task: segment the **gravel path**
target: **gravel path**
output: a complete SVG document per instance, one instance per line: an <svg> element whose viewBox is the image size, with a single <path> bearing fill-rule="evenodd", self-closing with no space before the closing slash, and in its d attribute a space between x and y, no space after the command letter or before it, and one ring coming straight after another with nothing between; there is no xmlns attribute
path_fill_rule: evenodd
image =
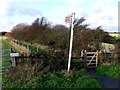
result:
<svg viewBox="0 0 120 90"><path fill-rule="evenodd" d="M95 72L95 70L88 69L86 72L87 74L95 78L101 83L103 89L104 88L114 88L116 90L120 90L120 79L116 79L105 76L99 75Z"/></svg>

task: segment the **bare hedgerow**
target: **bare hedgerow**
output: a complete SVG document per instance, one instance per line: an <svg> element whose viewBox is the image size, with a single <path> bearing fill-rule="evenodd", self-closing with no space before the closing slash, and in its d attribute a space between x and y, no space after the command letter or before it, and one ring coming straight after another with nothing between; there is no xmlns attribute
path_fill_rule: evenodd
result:
<svg viewBox="0 0 120 90"><path fill-rule="evenodd" d="M27 58L23 60L22 61L23 57L16 60L17 61L17 65L18 66L14 67L9 68L7 72L6 73L9 78L13 80L26 80L26 78L30 78L32 75L43 76L43 75L48 73L50 70L61 69L65 69L66 67L65 65L66 59L63 52L61 51L51 51L51 53L40 52L33 55L35 56L32 55L32 58L30 55L29 58ZM34 57L36 58L33 58Z"/></svg>

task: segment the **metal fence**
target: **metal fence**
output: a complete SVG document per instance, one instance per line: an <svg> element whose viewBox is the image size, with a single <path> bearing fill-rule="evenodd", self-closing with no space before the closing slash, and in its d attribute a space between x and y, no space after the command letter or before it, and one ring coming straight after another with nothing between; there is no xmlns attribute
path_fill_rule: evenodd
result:
<svg viewBox="0 0 120 90"><path fill-rule="evenodd" d="M10 53L10 49L0 49L0 58L1 56L0 65L0 74L4 74L3 73L6 69L10 67L11 63Z"/></svg>

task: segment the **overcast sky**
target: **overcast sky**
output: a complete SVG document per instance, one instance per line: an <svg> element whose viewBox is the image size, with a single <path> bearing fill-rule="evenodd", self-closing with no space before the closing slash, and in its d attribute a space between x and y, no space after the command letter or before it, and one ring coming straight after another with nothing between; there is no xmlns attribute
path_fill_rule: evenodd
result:
<svg viewBox="0 0 120 90"><path fill-rule="evenodd" d="M90 27L94 28L98 26L102 26L106 31L118 31L118 1L120 0L1 0L0 3L0 30L3 31L10 31L16 24L21 23L26 23L31 24L35 19L39 17L40 18L43 16L47 18L47 20L54 24L61 24L66 25L64 21L65 17L66 16L74 12L76 13L76 18L84 17L87 20L83 23L86 23L90 25Z"/></svg>

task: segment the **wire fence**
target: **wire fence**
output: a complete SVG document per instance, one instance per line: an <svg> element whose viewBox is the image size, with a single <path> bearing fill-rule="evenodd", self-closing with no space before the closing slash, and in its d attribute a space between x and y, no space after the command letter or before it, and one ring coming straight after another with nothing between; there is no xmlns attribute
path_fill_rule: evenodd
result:
<svg viewBox="0 0 120 90"><path fill-rule="evenodd" d="M12 42L23 48L24 48L30 52L39 52L37 51L42 50L37 46L33 45L22 41L16 40L12 40Z"/></svg>
<svg viewBox="0 0 120 90"><path fill-rule="evenodd" d="M10 53L10 49L1 49L0 52L0 56L2 59L0 61L1 66L0 64L1 68L0 69L0 74L4 74L3 73L6 69L10 67L11 63Z"/></svg>

